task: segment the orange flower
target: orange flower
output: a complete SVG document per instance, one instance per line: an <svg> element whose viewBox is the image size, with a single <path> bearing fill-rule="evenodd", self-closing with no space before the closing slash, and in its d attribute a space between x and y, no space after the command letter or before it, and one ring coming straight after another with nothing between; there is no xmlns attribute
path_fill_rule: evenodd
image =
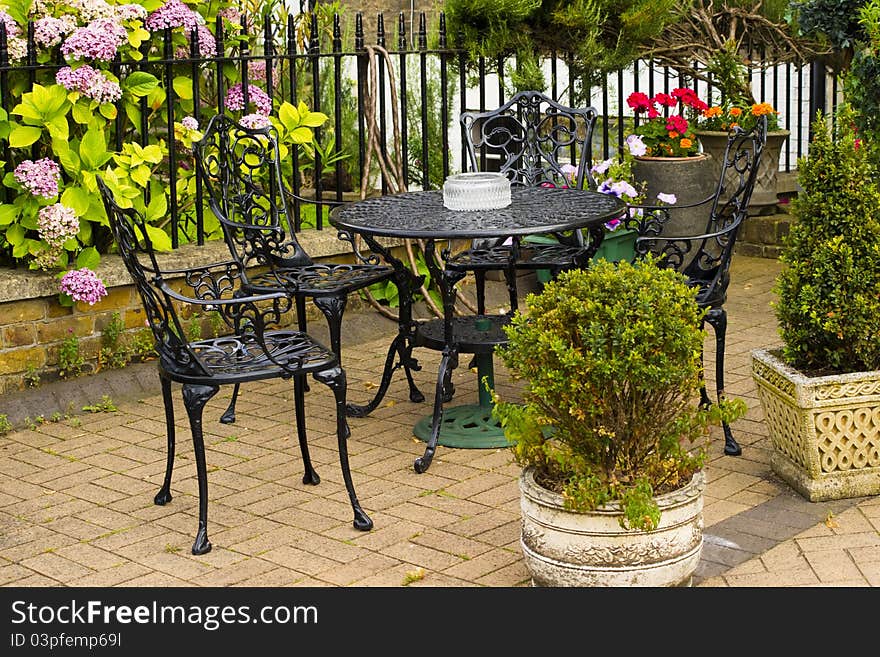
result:
<svg viewBox="0 0 880 657"><path fill-rule="evenodd" d="M772 114L776 113L772 106L768 103L764 102L766 103L761 103L752 105L751 109L751 113L755 116L759 116Z"/></svg>
<svg viewBox="0 0 880 657"><path fill-rule="evenodd" d="M712 118L721 115L723 111L720 106L713 106L703 111L703 116L707 118Z"/></svg>
<svg viewBox="0 0 880 657"><path fill-rule="evenodd" d="M743 112L741 108L735 107L731 107L730 112L731 116L737 117L741 116Z"/></svg>
<svg viewBox="0 0 880 657"><path fill-rule="evenodd" d="M679 137L679 133L678 133L675 131L669 131L669 138L671 139L675 139Z"/></svg>
<svg viewBox="0 0 880 657"><path fill-rule="evenodd" d="M680 141L680 147L685 150L689 149L692 147L693 143L691 139L686 138L682 138Z"/></svg>

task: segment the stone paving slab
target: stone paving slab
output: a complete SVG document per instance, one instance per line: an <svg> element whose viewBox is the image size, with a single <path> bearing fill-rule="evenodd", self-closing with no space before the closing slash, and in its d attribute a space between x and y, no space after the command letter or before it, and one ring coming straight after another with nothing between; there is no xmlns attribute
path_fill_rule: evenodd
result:
<svg viewBox="0 0 880 657"><path fill-rule="evenodd" d="M23 417L48 416L99 391L113 390L116 412L73 414L57 422L36 423L0 437L0 586L160 586L507 587L530 586L519 548L518 469L504 448L475 450L440 447L429 470L419 476L411 466L425 445L411 435L414 423L429 412L439 354L418 349L423 368L415 378L429 402L410 403L403 375L396 373L386 400L369 418L351 418L350 455L357 495L376 526L368 533L355 531L336 455L332 396L324 386L314 385L307 396L310 451L322 482L315 487L302 484L302 461L292 423L292 390L285 381L243 385L235 425L218 423L232 391L223 389L207 406L205 416L210 503L209 532L215 550L198 558L189 551L196 526L197 492L191 444L182 403L175 389L178 443L171 503L161 508L151 503L164 472L165 426L157 378L150 363L113 373L113 383L88 378L0 401L0 413L12 409ZM739 256L734 259L728 311L728 392L743 398L751 410L731 427L743 448L742 457L724 457L721 431L714 431L705 502L705 545L694 584L701 587L880 586L880 500L871 497L810 504L775 476L770 467L766 429L749 368L750 349L779 344L770 292L780 265L773 260ZM368 310L346 315L343 351L351 401L365 402L373 393L395 324ZM476 378L465 362L454 374L457 403L477 402ZM517 389L496 362L496 384L508 395ZM707 376L712 386L714 335L707 335ZM326 327L315 321L309 330L326 342ZM503 290L495 290L497 303L503 303Z"/></svg>

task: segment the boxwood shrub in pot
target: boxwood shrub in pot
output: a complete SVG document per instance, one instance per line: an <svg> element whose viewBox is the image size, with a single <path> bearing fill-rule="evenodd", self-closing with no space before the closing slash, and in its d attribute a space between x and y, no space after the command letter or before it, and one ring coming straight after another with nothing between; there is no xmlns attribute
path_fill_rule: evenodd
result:
<svg viewBox="0 0 880 657"><path fill-rule="evenodd" d="M650 258L635 263L598 261L587 270L565 271L536 294L527 295L525 311L515 315L506 330L510 342L496 351L514 378L525 382L521 402L502 400L494 394L495 410L510 441L516 462L525 468L521 482L523 517L522 546L535 584L564 585L676 585L687 581L698 563L702 542L702 506L703 472L710 424L739 417L746 411L742 400L725 400L708 408L700 407L698 393L701 383L702 312L683 276L671 269L660 269ZM602 528L561 529L557 546L548 522L568 513L585 518L597 514ZM522 488L534 483L547 492L531 496ZM662 496L673 496L668 525ZM687 519L674 509L686 502L690 509ZM672 575L657 575L657 571L672 565ZM538 519L530 508L537 497L537 511ZM586 543L581 548L572 544L581 539ZM558 498L550 511L551 497Z"/></svg>
<svg viewBox="0 0 880 657"><path fill-rule="evenodd" d="M841 105L830 129L821 115L813 124L814 137L807 155L798 162L798 181L802 189L792 204L793 225L780 257L785 266L777 281L775 310L783 343L782 348L754 350L751 369L757 385L772 444L771 468L807 498L816 501L880 493L880 183L877 163L861 140L851 107Z"/></svg>

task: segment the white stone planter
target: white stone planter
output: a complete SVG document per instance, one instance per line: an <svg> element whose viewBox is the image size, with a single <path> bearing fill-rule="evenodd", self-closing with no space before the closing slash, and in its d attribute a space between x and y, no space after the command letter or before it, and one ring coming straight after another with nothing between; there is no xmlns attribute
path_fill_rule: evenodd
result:
<svg viewBox="0 0 880 657"><path fill-rule="evenodd" d="M657 497L661 513L659 527L653 531L627 530L620 526L619 520L623 514L619 504L610 504L591 512L573 512L563 508L563 497L535 484L533 468L525 468L520 478L522 521L521 547L535 586L569 587L636 586L662 587L690 585L702 551L704 473L698 472L685 488Z"/></svg>
<svg viewBox="0 0 880 657"><path fill-rule="evenodd" d="M770 462L773 471L811 502L880 494L880 371L816 377L808 377L783 362L776 351L759 349L752 352L752 376L757 385L772 446Z"/></svg>

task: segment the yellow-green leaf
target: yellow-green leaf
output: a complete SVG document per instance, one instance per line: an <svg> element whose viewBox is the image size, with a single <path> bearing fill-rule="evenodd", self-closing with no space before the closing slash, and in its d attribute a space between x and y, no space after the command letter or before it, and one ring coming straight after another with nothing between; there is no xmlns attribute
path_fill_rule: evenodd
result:
<svg viewBox="0 0 880 657"><path fill-rule="evenodd" d="M30 126L16 125L9 134L9 143L12 148L20 148L29 146L39 139L42 131L39 127Z"/></svg>
<svg viewBox="0 0 880 657"><path fill-rule="evenodd" d="M186 100L191 100L193 97L193 89L192 87L193 83L190 77L183 76L178 76L173 79L172 85L175 93L179 98Z"/></svg>
<svg viewBox="0 0 880 657"><path fill-rule="evenodd" d="M293 143L300 144L307 143L311 141L313 137L312 129L305 127L300 127L290 132L290 136Z"/></svg>
<svg viewBox="0 0 880 657"><path fill-rule="evenodd" d="M302 125L309 127L320 127L329 120L329 117L325 114L321 112L309 112L302 116Z"/></svg>
<svg viewBox="0 0 880 657"><path fill-rule="evenodd" d="M287 102L281 104L278 114L279 119L284 127L289 131L295 130L300 124L300 115L297 109Z"/></svg>
<svg viewBox="0 0 880 657"><path fill-rule="evenodd" d="M111 103L102 103L99 108L100 113L105 117L110 120L114 120L117 115L117 109L115 105Z"/></svg>

